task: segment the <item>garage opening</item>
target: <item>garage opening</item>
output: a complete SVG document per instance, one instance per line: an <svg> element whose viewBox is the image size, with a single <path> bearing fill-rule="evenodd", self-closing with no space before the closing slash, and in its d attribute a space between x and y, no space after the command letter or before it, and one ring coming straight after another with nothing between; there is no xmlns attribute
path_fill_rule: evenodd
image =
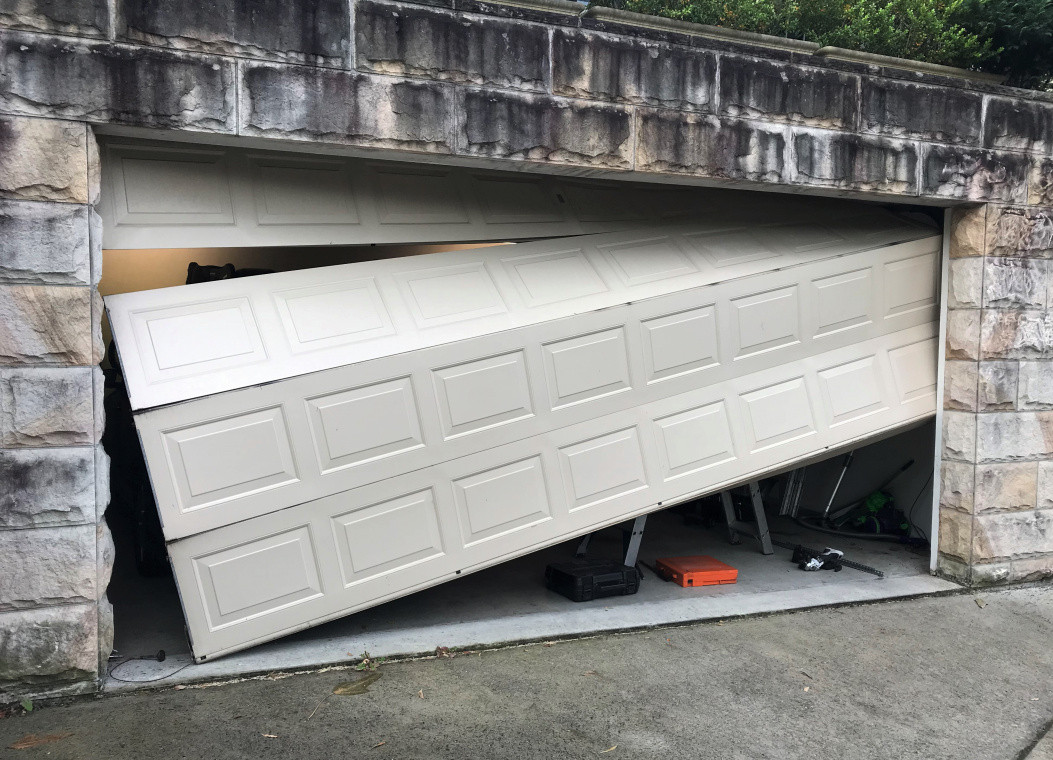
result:
<svg viewBox="0 0 1053 760"><path fill-rule="evenodd" d="M346 661L364 651L385 656L932 591L946 584L928 576L932 491L939 230L914 217L860 204L751 194L593 183L331 159L116 143L105 150L103 294L137 294L108 299L122 361L114 368L107 441L128 453L142 440L147 460L115 474L109 519L119 551L111 590L120 658L167 650L165 663L134 659L111 671L113 685L159 678L197 678ZM649 514L638 555L643 581L637 594L576 604L544 587L545 566L573 556L581 536L592 533L589 555L617 557L643 514ZM659 558L702 554L719 559L740 571L734 585L686 589L656 577ZM795 546L841 549L847 564L840 571L802 570L789 559ZM276 429L290 438L269 448L259 442ZM160 294L149 289L182 284L188 274L200 283ZM418 409L424 391L437 402L434 414ZM293 342L277 350L266 330ZM273 324L260 303L277 305ZM361 433L398 428L399 436Z"/></svg>

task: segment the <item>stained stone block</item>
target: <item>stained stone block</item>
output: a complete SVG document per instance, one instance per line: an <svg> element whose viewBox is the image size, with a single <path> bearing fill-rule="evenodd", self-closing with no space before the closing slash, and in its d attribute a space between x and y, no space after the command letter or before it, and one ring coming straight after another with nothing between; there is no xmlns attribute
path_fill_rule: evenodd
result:
<svg viewBox="0 0 1053 760"><path fill-rule="evenodd" d="M97 445L94 450L94 487L96 512L95 517L97 523L101 524L111 500L110 473L111 469L111 461L109 456L105 451L102 445Z"/></svg>
<svg viewBox="0 0 1053 760"><path fill-rule="evenodd" d="M1024 203L1027 196L1027 176L1029 169L1029 160L1027 155L933 144L925 147L922 173L921 195L961 200Z"/></svg>
<svg viewBox="0 0 1053 760"><path fill-rule="evenodd" d="M945 363L944 408L951 410L976 411L978 376L976 362L962 361L949 361Z"/></svg>
<svg viewBox="0 0 1053 760"><path fill-rule="evenodd" d="M31 446L69 446L95 443L95 430L93 380L93 370L87 367L64 368L0 369L0 446L7 447Z"/></svg>
<svg viewBox="0 0 1053 760"><path fill-rule="evenodd" d="M105 594L98 602L97 612L98 618L97 626L98 630L98 673L106 673L110 656L114 648L114 618L113 607Z"/></svg>
<svg viewBox="0 0 1053 760"><path fill-rule="evenodd" d="M94 526L95 567L94 565L96 583L95 587L96 593L96 598L103 596L111 578L115 556L115 547L110 529L104 520Z"/></svg>
<svg viewBox="0 0 1053 760"><path fill-rule="evenodd" d="M452 90L448 84L400 81L394 78L376 77L335 70L271 64L242 64L240 95L240 134L293 140L326 142L442 153L452 153L454 114Z"/></svg>
<svg viewBox="0 0 1053 760"><path fill-rule="evenodd" d="M1044 556L1014 559L1010 563L1010 569L1009 582L1027 582L1043 580L1053 577L1053 554ZM1036 756L1034 760L1039 760Z"/></svg>
<svg viewBox="0 0 1053 760"><path fill-rule="evenodd" d="M977 415L966 412L946 411L943 416L942 442L943 446L943 459L966 462L975 462L976 450L976 424Z"/></svg>
<svg viewBox="0 0 1053 760"><path fill-rule="evenodd" d="M359 70L391 75L416 77L530 90L544 90L549 69L549 33L544 26L478 16L471 17L409 5L397 5L364 0L357 4L355 12L356 65Z"/></svg>
<svg viewBox="0 0 1053 760"><path fill-rule="evenodd" d="M976 450L977 461L983 463L1034 460L1053 458L1053 412L998 412L978 415L976 425Z"/></svg>
<svg viewBox="0 0 1053 760"><path fill-rule="evenodd" d="M977 465L975 478L976 490L974 501L974 511L978 513L990 511L1006 511L1032 509L1036 507L1038 466L1037 462Z"/></svg>
<svg viewBox="0 0 1053 760"><path fill-rule="evenodd" d="M93 603L0 613L0 704L14 698L77 693L93 691L98 670L97 647L97 606Z"/></svg>
<svg viewBox="0 0 1053 760"><path fill-rule="evenodd" d="M979 358L980 338L980 311L974 309L950 310L947 317L946 350L946 358L975 360Z"/></svg>
<svg viewBox="0 0 1053 760"><path fill-rule="evenodd" d="M0 34L0 111L23 115L57 117L91 122L233 133L235 126L235 64L232 60L182 54L169 51L13 33Z"/></svg>
<svg viewBox="0 0 1053 760"><path fill-rule="evenodd" d="M7 486L0 491L0 529L23 528L92 523L96 521L95 453L90 447L72 448L0 450L0 481Z"/></svg>
<svg viewBox="0 0 1053 760"><path fill-rule="evenodd" d="M985 310L983 315L981 341L982 358L1001 359L1028 359L1053 358L1053 313L1045 311Z"/></svg>
<svg viewBox="0 0 1053 760"><path fill-rule="evenodd" d="M0 200L0 282L47 284L89 284L91 280L89 249L88 207L68 204L38 203Z"/></svg>
<svg viewBox="0 0 1053 760"><path fill-rule="evenodd" d="M92 342L92 293L89 287L13 285L0 287L0 364L26 365L57 364L89 365L95 363Z"/></svg>
<svg viewBox="0 0 1053 760"><path fill-rule="evenodd" d="M962 584L968 584L971 571L970 565L960 560L941 553L937 557L937 564L936 571L939 576L950 579Z"/></svg>
<svg viewBox="0 0 1053 760"><path fill-rule="evenodd" d="M1053 104L1036 101L992 97L988 98L984 121L984 147L1025 151L1041 154L1046 154L1053 150Z"/></svg>
<svg viewBox="0 0 1053 760"><path fill-rule="evenodd" d="M44 119L13 117L0 117L0 197L37 201L87 202L87 130L83 124Z"/></svg>
<svg viewBox="0 0 1053 760"><path fill-rule="evenodd" d="M896 137L918 138L946 143L975 145L979 142L982 106L982 97L977 93L965 90L927 86L899 80L868 77L862 80L861 131Z"/></svg>
<svg viewBox="0 0 1053 760"><path fill-rule="evenodd" d="M973 308L979 308L982 304L982 289L984 265L984 260L979 257L972 257L951 260L949 268L948 297L947 306L952 309Z"/></svg>
<svg viewBox="0 0 1053 760"><path fill-rule="evenodd" d="M967 208L957 208L952 210L950 253L951 259L958 258L984 256L986 249L986 222L989 206L985 204L979 207Z"/></svg>
<svg viewBox="0 0 1053 760"><path fill-rule="evenodd" d="M258 57L319 65L343 65L347 59L350 26L349 3L338 0L313 0L309 2L294 0L211 0L207 4L174 0L121 0L118 32L119 38L188 50L211 52L223 55Z"/></svg>
<svg viewBox="0 0 1053 760"><path fill-rule="evenodd" d="M1009 581L1011 577L1011 562L978 562L972 566L969 579L971 585L978 586L993 585L1005 583Z"/></svg>
<svg viewBox="0 0 1053 760"><path fill-rule="evenodd" d="M1053 361L1021 361L1019 368L1019 380L1018 403L1020 409L1044 410L1053 409Z"/></svg>
<svg viewBox="0 0 1053 760"><path fill-rule="evenodd" d="M633 154L631 112L622 106L585 104L571 100L555 99L542 96L477 90L464 92L463 122L459 136L459 151L468 155L520 159L623 169L631 168Z"/></svg>
<svg viewBox="0 0 1053 760"><path fill-rule="evenodd" d="M940 507L968 513L972 513L974 506L974 476L975 466L969 463L945 461L941 463Z"/></svg>
<svg viewBox="0 0 1053 760"><path fill-rule="evenodd" d="M1028 202L1033 205L1042 206L1053 206L1053 158L1036 158L1033 163L1033 167L1030 179Z"/></svg>
<svg viewBox="0 0 1053 760"><path fill-rule="evenodd" d="M725 55L720 58L720 113L727 116L838 129L855 129L855 123L858 77L846 73L775 62L762 59Z"/></svg>
<svg viewBox="0 0 1053 760"><path fill-rule="evenodd" d="M106 37L109 26L107 0L0 0L0 26L17 29L85 37Z"/></svg>
<svg viewBox="0 0 1053 760"><path fill-rule="evenodd" d="M1018 381L1018 363L1014 361L980 361L979 366L978 409L982 411L1011 410L1016 408Z"/></svg>
<svg viewBox="0 0 1053 760"><path fill-rule="evenodd" d="M905 141L842 133L795 130L793 137L796 159L794 184L855 189L868 192L891 193L901 195L914 195L918 192L917 179L918 154L915 144Z"/></svg>
<svg viewBox="0 0 1053 760"><path fill-rule="evenodd" d="M1053 510L1032 511L982 514L975 517L973 541L973 559L991 559L1019 557L1025 555L1053 552Z"/></svg>
<svg viewBox="0 0 1053 760"><path fill-rule="evenodd" d="M983 278L984 306L991 308L1043 308L1046 304L1047 262L1042 260L1010 258L989 257L985 259Z"/></svg>
<svg viewBox="0 0 1053 760"><path fill-rule="evenodd" d="M972 531L972 516L952 510L941 509L939 515L938 549L940 553L963 561L967 563L971 560Z"/></svg>
<svg viewBox="0 0 1053 760"><path fill-rule="evenodd" d="M0 554L5 560L5 572L0 575L0 612L74 602L95 602L97 566L96 545L96 526L81 526L57 527L12 531L0 531Z"/></svg>
<svg viewBox="0 0 1053 760"><path fill-rule="evenodd" d="M1006 257L1053 258L1053 209L998 206L992 205L989 211L986 238L988 255Z"/></svg>
<svg viewBox="0 0 1053 760"><path fill-rule="evenodd" d="M715 102L716 57L713 53L683 46L666 44L645 40L596 34L557 28L553 33L553 90L557 95L663 107L690 111L711 112Z"/></svg>
<svg viewBox="0 0 1053 760"><path fill-rule="evenodd" d="M1053 461L1039 461L1038 466L1037 499L1037 505L1039 509L1049 509L1053 508Z"/></svg>
<svg viewBox="0 0 1053 760"><path fill-rule="evenodd" d="M778 183L786 180L785 156L787 151L787 129L742 121L722 120L716 117L677 113L665 110L639 108L636 141L637 146L636 165L638 170L703 176L717 178Z"/></svg>

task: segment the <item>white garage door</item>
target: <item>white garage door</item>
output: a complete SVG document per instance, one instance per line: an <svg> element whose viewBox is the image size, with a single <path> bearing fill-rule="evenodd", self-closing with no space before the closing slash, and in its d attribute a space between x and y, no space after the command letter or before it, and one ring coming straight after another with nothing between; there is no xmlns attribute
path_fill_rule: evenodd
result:
<svg viewBox="0 0 1053 760"><path fill-rule="evenodd" d="M215 657L424 588L562 540L932 416L935 402L939 234L881 210L858 208L847 214L782 223L698 222L333 267L114 296L106 299L197 659Z"/></svg>

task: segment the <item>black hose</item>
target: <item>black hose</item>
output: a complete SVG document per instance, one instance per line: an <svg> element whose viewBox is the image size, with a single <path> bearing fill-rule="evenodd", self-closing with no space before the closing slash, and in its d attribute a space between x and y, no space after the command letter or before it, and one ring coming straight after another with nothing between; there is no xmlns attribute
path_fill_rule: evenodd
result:
<svg viewBox="0 0 1053 760"><path fill-rule="evenodd" d="M819 532L843 537L872 540L888 541L900 543L909 543L908 537L879 533L865 533L837 530L820 526L806 521L798 517L792 517L793 521L805 528Z"/></svg>

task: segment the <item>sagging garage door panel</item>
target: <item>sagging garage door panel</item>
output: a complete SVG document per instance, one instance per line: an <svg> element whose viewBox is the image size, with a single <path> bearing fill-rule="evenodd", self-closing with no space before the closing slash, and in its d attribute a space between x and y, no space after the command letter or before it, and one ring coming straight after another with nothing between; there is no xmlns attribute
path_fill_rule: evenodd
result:
<svg viewBox="0 0 1053 760"><path fill-rule="evenodd" d="M461 571L477 569L648 510L931 416L935 406L937 325L927 323L749 374L733 377L449 461L173 542L170 549L197 658L213 657L446 580Z"/></svg>
<svg viewBox="0 0 1053 760"><path fill-rule="evenodd" d="M936 317L938 236L881 249L794 264L803 254L780 257L781 268L614 307L512 329L147 411L136 416L167 538L180 538L577 423L874 338L932 322ZM921 368L929 368L929 356L920 356Z"/></svg>
<svg viewBox="0 0 1053 760"><path fill-rule="evenodd" d="M877 209L863 209L845 217L774 225L761 220L729 228L727 221L702 221L622 232L352 264L111 296L105 299L133 409L138 410L460 340L650 298L779 267L924 238L934 239L931 230ZM898 288L888 288L889 297L903 299L913 293L916 261L882 271L884 277L899 280ZM899 308L912 308L908 297Z"/></svg>

